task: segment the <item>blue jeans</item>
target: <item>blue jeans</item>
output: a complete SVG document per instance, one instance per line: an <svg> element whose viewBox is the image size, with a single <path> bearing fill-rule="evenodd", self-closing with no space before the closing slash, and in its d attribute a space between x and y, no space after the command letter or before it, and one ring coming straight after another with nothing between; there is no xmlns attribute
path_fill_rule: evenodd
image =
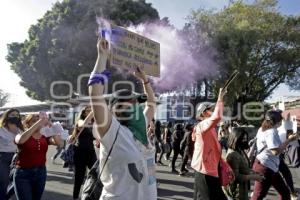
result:
<svg viewBox="0 0 300 200"><path fill-rule="evenodd" d="M14 187L17 199L18 200L40 200L42 196L45 186L47 173L46 175L46 167L44 166L45 167L24 168L20 168L16 169L16 171L14 175Z"/></svg>
<svg viewBox="0 0 300 200"><path fill-rule="evenodd" d="M14 153L12 153L0 152L0 198L1 200L5 200L6 198L7 189L9 182L10 165L13 157Z"/></svg>

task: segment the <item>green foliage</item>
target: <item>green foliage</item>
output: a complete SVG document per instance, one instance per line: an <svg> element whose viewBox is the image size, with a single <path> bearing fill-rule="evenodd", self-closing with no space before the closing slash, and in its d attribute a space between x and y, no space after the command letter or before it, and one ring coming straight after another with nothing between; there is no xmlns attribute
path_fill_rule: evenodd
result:
<svg viewBox="0 0 300 200"><path fill-rule="evenodd" d="M0 107L4 106L8 101L9 99L9 94L4 92L4 91L0 89Z"/></svg>
<svg viewBox="0 0 300 200"><path fill-rule="evenodd" d="M220 87L234 70L238 70L240 73L237 80L230 88L227 102L233 103L240 99L243 103L251 101L262 101L271 95L274 89L280 84L290 80L290 85L295 85L295 80L299 79L300 61L300 33L299 29L300 21L300 17L288 16L284 16L276 10L277 2L273 0L262 0L250 5L246 4L242 1L235 1L226 8L218 12L211 10L207 11L202 9L192 12L189 18L189 23L185 27L185 31L197 33L199 38L205 38L206 42L217 50L216 60L219 68L219 76L215 77L212 85L215 92ZM190 43L191 47L196 43Z"/></svg>
<svg viewBox="0 0 300 200"><path fill-rule="evenodd" d="M50 91L50 86L53 81L67 81L71 82L75 91L77 90L77 77L82 74L90 73L93 67L96 57L97 26L96 19L97 16L108 19L119 25L125 26L131 24L137 24L144 21L157 20L159 17L156 10L143 0L134 1L130 0L65 0L61 3L57 2L36 24L31 26L28 32L30 37L22 43L12 43L8 45L8 52L7 59L11 64L11 69L15 71L21 78L21 85L27 89L27 95L32 98L39 100L53 100ZM55 89L55 95L65 95L69 92L67 87L57 86ZM84 90L80 92L87 94L86 80L81 86ZM126 79L118 74L112 80Z"/></svg>

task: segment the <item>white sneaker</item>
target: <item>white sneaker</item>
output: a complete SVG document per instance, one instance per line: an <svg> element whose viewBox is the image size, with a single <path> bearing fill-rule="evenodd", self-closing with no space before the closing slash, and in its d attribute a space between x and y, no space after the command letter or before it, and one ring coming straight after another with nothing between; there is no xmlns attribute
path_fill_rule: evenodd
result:
<svg viewBox="0 0 300 200"><path fill-rule="evenodd" d="M291 200L297 200L298 199L298 195L295 191L295 193L292 193L291 196Z"/></svg>

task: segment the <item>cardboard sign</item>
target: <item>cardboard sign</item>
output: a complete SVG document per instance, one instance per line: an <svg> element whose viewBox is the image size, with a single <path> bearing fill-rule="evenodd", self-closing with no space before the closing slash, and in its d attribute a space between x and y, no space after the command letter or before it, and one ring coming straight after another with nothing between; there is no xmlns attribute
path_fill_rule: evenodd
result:
<svg viewBox="0 0 300 200"><path fill-rule="evenodd" d="M127 30L127 29L117 26L111 25L111 30L108 36L109 36L111 56L110 61L110 65L114 67L121 68L125 68L130 70L134 70L139 67L148 75L159 77L160 75L160 44L156 42L145 37Z"/></svg>

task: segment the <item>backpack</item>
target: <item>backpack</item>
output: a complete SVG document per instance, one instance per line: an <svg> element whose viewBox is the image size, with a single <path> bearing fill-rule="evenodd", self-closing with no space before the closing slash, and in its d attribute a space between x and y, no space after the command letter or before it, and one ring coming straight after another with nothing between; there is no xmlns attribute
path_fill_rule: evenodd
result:
<svg viewBox="0 0 300 200"><path fill-rule="evenodd" d="M115 138L107 156L101 169L101 171L99 166L100 164L99 160L96 161L93 166L89 172L87 177L84 183L82 191L81 200L99 200L102 193L103 185L100 178L113 149L115 143L119 134L119 130L121 125L120 124L115 137Z"/></svg>
<svg viewBox="0 0 300 200"><path fill-rule="evenodd" d="M102 192L103 186L99 176L100 171L99 168L99 161L98 159L90 170L87 177L85 183L84 181L83 189L81 197L81 200L98 200L100 197Z"/></svg>

